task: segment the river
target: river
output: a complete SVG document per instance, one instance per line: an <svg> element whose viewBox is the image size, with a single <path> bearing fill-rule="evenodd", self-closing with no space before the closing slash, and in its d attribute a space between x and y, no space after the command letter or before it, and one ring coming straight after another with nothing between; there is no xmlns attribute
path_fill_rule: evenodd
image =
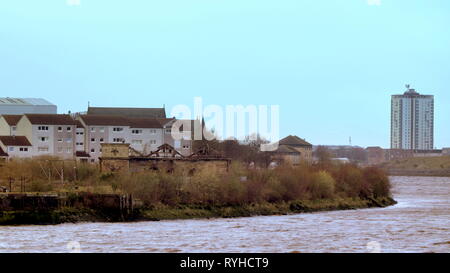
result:
<svg viewBox="0 0 450 273"><path fill-rule="evenodd" d="M92 223L64 224L53 226L0 226L0 252L164 252L279 252L283 253L296 252L450 252L450 178L416 177L391 177L394 198L398 201L397 205L386 208L311 213L283 216L269 216L229 219L195 220L182 220L151 222L119 223Z"/></svg>

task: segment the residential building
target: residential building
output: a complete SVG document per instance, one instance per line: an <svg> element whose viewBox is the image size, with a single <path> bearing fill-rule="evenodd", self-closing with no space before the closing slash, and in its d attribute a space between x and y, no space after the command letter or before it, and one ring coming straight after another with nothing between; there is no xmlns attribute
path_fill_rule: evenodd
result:
<svg viewBox="0 0 450 273"><path fill-rule="evenodd" d="M312 152L313 148L312 144L309 143L303 139L302 139L297 136L293 136L291 135L279 141L279 147L275 154L278 157L293 164L298 164L302 161L311 163L313 159Z"/></svg>
<svg viewBox="0 0 450 273"><path fill-rule="evenodd" d="M17 124L17 135L24 136L29 140L32 146L31 151L31 156L51 155L66 159L73 159L75 152L75 141L76 123L69 115L59 114L24 114Z"/></svg>
<svg viewBox="0 0 450 273"><path fill-rule="evenodd" d="M430 95L422 95L417 92L408 85L406 85L407 91L402 95L393 95L391 103L391 149L418 150L433 150L434 146L434 96Z"/></svg>
<svg viewBox="0 0 450 273"><path fill-rule="evenodd" d="M38 98L12 98L6 97L8 98L0 98L0 115L20 115L28 113L41 114L57 114L57 106L51 103L44 99Z"/></svg>
<svg viewBox="0 0 450 273"><path fill-rule="evenodd" d="M193 129L189 133L192 138L185 137L176 141L172 136L172 127L176 120L172 118L165 118L165 108L96 108L90 107L87 114L66 115L56 114L33 114L13 115L5 114L0 116L0 136L19 136L21 140L25 139L31 144L22 149L18 145L18 150L4 145L0 151L0 158L7 158L12 156L31 157L46 155L59 157L63 159L75 159L82 161L97 162L102 155L102 144L129 144L130 152L145 156L157 150L165 144L172 146L180 155L187 156L192 154ZM195 121L187 120L192 126L194 128ZM180 131L184 130L182 125ZM9 150L14 153L10 155ZM17 154L14 152L22 152Z"/></svg>
<svg viewBox="0 0 450 273"><path fill-rule="evenodd" d="M163 126L164 134L164 144L168 144L175 148L180 154L184 156L190 156L193 152L193 142L195 139L195 129L200 127L200 131L204 134L203 130L204 126L204 122L200 122L200 120L187 120L167 119L162 122ZM184 135L180 140L175 140L172 135L172 131L175 124L175 122L179 122L178 131Z"/></svg>
<svg viewBox="0 0 450 273"><path fill-rule="evenodd" d="M75 136L75 155L76 159L82 162L88 162L90 158L90 154L85 151L85 145L86 141L85 137L86 133L85 127L83 125L79 120L75 120L76 127Z"/></svg>
<svg viewBox="0 0 450 273"><path fill-rule="evenodd" d="M294 148L286 145L280 145L276 151L274 160L286 162L293 165L297 165L300 164L301 160L301 152Z"/></svg>
<svg viewBox="0 0 450 273"><path fill-rule="evenodd" d="M22 116L23 115L4 115L0 116L0 135L11 136L16 134L17 126L18 121L19 121Z"/></svg>
<svg viewBox="0 0 450 273"><path fill-rule="evenodd" d="M119 143L130 144L130 148L142 154L146 155L155 150L160 146L167 143L168 144L174 146L174 141L171 135L171 125L175 119L155 118L133 118L119 116L95 115L81 115L77 118L85 129L85 150L90 156L91 162L97 162L98 158L102 156L102 143ZM181 150L181 145L179 145Z"/></svg>
<svg viewBox="0 0 450 273"><path fill-rule="evenodd" d="M17 158L26 158L31 156L32 149L31 144L25 136L0 136L0 157Z"/></svg>

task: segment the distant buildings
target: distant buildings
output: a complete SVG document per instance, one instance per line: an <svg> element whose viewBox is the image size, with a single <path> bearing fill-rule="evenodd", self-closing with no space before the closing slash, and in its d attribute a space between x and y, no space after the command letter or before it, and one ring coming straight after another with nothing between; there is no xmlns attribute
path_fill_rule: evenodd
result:
<svg viewBox="0 0 450 273"><path fill-rule="evenodd" d="M38 98L10 98L0 98L0 115L20 115L28 113L31 114L57 114L57 106L51 103L44 99Z"/></svg>
<svg viewBox="0 0 450 273"><path fill-rule="evenodd" d="M446 148L438 150L417 150L395 149L384 149L380 147L369 147L366 149L367 155L367 165L379 165L385 162L396 160L401 160L416 157L437 157L446 156L450 155L450 149Z"/></svg>
<svg viewBox="0 0 450 273"><path fill-rule="evenodd" d="M276 159L291 163L291 164L296 165L303 161L304 162L312 162L312 155L313 145L302 139L297 136L293 136L291 135L279 141L279 147L275 154Z"/></svg>
<svg viewBox="0 0 450 273"><path fill-rule="evenodd" d="M393 95L391 103L391 149L416 150L432 150L434 147L434 96L430 95L422 95L418 93L408 85L406 85L407 91L402 95Z"/></svg>
<svg viewBox="0 0 450 273"><path fill-rule="evenodd" d="M48 155L70 160L74 159L86 162L98 162L103 155L102 150L102 144L127 144L133 152L145 156L155 151L163 145L167 144L182 156L189 156L193 153L191 140L184 138L176 141L172 136L172 125L176 120L172 118L166 118L165 108L123 108L89 107L85 114L56 114L56 106L52 105L41 99L9 99L0 99L8 102L8 105L0 105L0 128L0 159L7 160L14 158L27 158ZM33 111L52 112L50 113L33 113ZM193 125L196 121L188 121ZM185 129L179 128L180 132Z"/></svg>

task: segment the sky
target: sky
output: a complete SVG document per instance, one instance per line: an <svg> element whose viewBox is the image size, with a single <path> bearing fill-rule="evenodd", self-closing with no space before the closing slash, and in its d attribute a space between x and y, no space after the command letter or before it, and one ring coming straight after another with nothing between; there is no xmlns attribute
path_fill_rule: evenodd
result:
<svg viewBox="0 0 450 273"><path fill-rule="evenodd" d="M280 135L297 135L316 145L348 145L350 136L353 145L390 147L390 95L404 93L406 83L421 93L435 95L435 147L450 147L450 1L446 0L169 0L160 1L146 0L0 0L0 97L42 97L57 105L60 113L85 111L89 102L91 106L128 107L166 107L168 113L175 105L184 104L193 107L195 97L201 97L204 104L231 105L280 105Z"/></svg>

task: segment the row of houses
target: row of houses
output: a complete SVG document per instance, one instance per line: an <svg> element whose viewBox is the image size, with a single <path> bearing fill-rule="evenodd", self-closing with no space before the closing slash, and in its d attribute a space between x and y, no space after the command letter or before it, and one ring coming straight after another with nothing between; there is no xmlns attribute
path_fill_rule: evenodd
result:
<svg viewBox="0 0 450 273"><path fill-rule="evenodd" d="M86 162L99 162L102 157L102 147L106 144L126 144L133 152L143 155L147 155L157 150L166 143L183 156L189 156L194 153L191 138L176 140L172 137L172 128L177 119L167 117L165 108L132 108L88 107L87 112L72 114L56 114L57 106L43 99L33 98L0 98L0 160L8 160L12 158L29 158L47 155L69 160L76 160ZM296 136L288 136L280 141L278 150L274 154L275 159L297 164L303 161L312 162L312 145L304 140ZM195 121L184 121L191 125L191 132L195 125ZM183 125L178 129L183 130Z"/></svg>
<svg viewBox="0 0 450 273"><path fill-rule="evenodd" d="M22 158L46 155L56 156L65 159L77 159L81 161L97 162L102 154L102 143L129 143L131 148L143 154L147 154L163 144L168 144L175 148L181 154L189 156L192 152L192 144L190 140L174 140L171 133L171 128L176 119L164 117L166 113L154 115L155 111L150 111L137 108L117 108L117 112L111 114L111 108L97 109L88 109L86 114L72 116L67 114L39 114L5 115L0 116L0 157L4 159L15 157Z"/></svg>

